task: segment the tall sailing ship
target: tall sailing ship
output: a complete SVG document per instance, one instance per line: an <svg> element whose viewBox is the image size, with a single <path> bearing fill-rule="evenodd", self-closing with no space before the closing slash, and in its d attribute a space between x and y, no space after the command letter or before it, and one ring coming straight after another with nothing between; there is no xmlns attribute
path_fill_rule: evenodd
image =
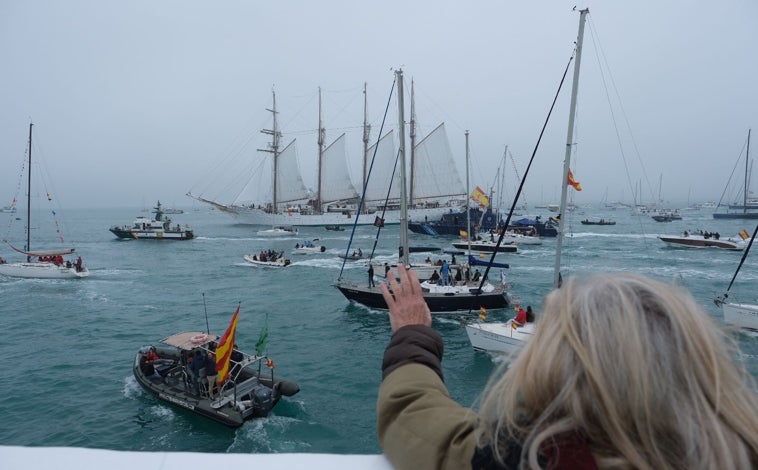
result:
<svg viewBox="0 0 758 470"><path fill-rule="evenodd" d="M295 139L282 148L282 133L278 125L275 92L273 96L273 128L260 131L273 139L267 149L260 150L271 155L272 185L269 200L255 203L246 190L254 185L249 182L230 205L188 192L188 196L211 205L234 218L238 223L258 225L320 226L361 225L376 224L379 217L386 224L400 224L400 194L399 171L395 170L397 155L392 129L384 135L373 145L369 146L370 128L367 118L364 87L364 116L363 137L364 149L362 185L365 190L364 203L361 207L359 194L348 173L346 142L344 133L328 146L324 145L326 132L321 118L321 94L319 89L318 158L316 189L312 190L307 187L299 167ZM465 199L465 190L455 164L443 122L420 142L415 143L415 118L411 118L412 153L410 166L411 186L409 197L409 219L414 220L434 219L458 207L456 202Z"/></svg>

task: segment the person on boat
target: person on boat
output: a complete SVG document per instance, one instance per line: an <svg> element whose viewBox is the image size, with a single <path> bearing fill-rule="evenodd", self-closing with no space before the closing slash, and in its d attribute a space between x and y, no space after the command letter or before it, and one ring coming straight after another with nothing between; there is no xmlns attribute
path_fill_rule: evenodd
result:
<svg viewBox="0 0 758 470"><path fill-rule="evenodd" d="M528 323L532 323L536 320L535 315L531 306L527 306L526 315L526 322Z"/></svg>
<svg viewBox="0 0 758 470"><path fill-rule="evenodd" d="M453 255L452 253L451 258L451 265L456 265L457 263L457 261L454 253Z"/></svg>
<svg viewBox="0 0 758 470"><path fill-rule="evenodd" d="M360 248L359 248L357 253L358 255L358 257L362 257L363 255L362 249Z"/></svg>
<svg viewBox="0 0 758 470"><path fill-rule="evenodd" d="M442 285L447 287L450 283L449 266L445 260L444 259L440 270L441 271L441 275Z"/></svg>
<svg viewBox="0 0 758 470"><path fill-rule="evenodd" d="M0 264L5 264L6 262L1 256L0 259Z"/></svg>
<svg viewBox="0 0 758 470"><path fill-rule="evenodd" d="M139 362L140 371L148 378L153 379L161 379L162 377L158 373L155 368L155 361L159 359L159 357L153 347L150 347L147 352L141 355Z"/></svg>
<svg viewBox="0 0 758 470"><path fill-rule="evenodd" d="M471 280L471 271L469 263L468 265L467 263L465 267L464 278L466 282L470 282Z"/></svg>
<svg viewBox="0 0 758 470"><path fill-rule="evenodd" d="M516 305L515 310L517 311L517 315L516 316L512 321L515 325L520 326L524 326L527 321L527 312L521 307Z"/></svg>
<svg viewBox="0 0 758 470"><path fill-rule="evenodd" d="M425 263L430 264L432 264L431 258L428 255L425 261Z"/></svg>
<svg viewBox="0 0 758 470"><path fill-rule="evenodd" d="M572 278L546 296L542 321L519 356L498 366L480 397L478 411L459 405L449 396L442 370L443 337L431 327L433 321L414 272L398 266L399 283L393 276L382 292L388 307L392 334L382 358L382 379L377 398L377 428L380 447L392 466L397 469L536 468L685 468L689 469L754 468L758 458L758 395L755 382L742 363L732 358L740 356L737 343L729 338L686 290L630 273L599 274L586 278Z"/></svg>
<svg viewBox="0 0 758 470"><path fill-rule="evenodd" d="M81 272L83 269L83 262L81 256L78 256L76 261L75 266L77 272Z"/></svg>
<svg viewBox="0 0 758 470"><path fill-rule="evenodd" d="M481 274L478 268L477 268L474 273L472 280L474 282L479 282L480 278L481 278Z"/></svg>
<svg viewBox="0 0 758 470"><path fill-rule="evenodd" d="M368 286L371 287L375 287L374 276L374 270L373 266L370 262L369 264L368 273Z"/></svg>
<svg viewBox="0 0 758 470"><path fill-rule="evenodd" d="M461 282L463 278L461 266L457 266L456 269L455 277L454 278L456 282L457 283Z"/></svg>
<svg viewBox="0 0 758 470"><path fill-rule="evenodd" d="M214 389L216 385L217 376L215 352L213 350L209 349L206 354L205 361L205 373L208 385L208 394L210 399L214 399Z"/></svg>
<svg viewBox="0 0 758 470"><path fill-rule="evenodd" d="M440 279L440 275L438 273L436 269L435 269L430 277L429 281L434 284L436 284L438 283Z"/></svg>
<svg viewBox="0 0 758 470"><path fill-rule="evenodd" d="M190 379L190 383L193 393L199 394L200 388L200 381L205 375L205 361L201 351L199 349L195 351L190 351L188 359L188 371Z"/></svg>

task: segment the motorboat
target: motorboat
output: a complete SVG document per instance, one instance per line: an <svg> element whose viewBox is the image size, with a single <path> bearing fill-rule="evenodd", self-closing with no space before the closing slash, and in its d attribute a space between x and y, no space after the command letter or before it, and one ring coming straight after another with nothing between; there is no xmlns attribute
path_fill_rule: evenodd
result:
<svg viewBox="0 0 758 470"><path fill-rule="evenodd" d="M273 267L277 268L286 267L290 265L291 261L287 259L282 256L278 257L273 260L261 260L258 255L245 254L243 257L248 263L258 266L267 267Z"/></svg>
<svg viewBox="0 0 758 470"><path fill-rule="evenodd" d="M315 244L314 242L318 241L318 239L312 240L314 241L306 240L303 244L297 243L291 254L306 254L304 255L313 254L317 254L322 253L326 251L326 247L322 245Z"/></svg>
<svg viewBox="0 0 758 470"><path fill-rule="evenodd" d="M736 251L744 250L747 244L743 239L731 238L721 238L719 234L699 231L690 233L686 231L681 235L660 235L658 238L665 243L670 246L693 248L707 248L712 247Z"/></svg>
<svg viewBox="0 0 758 470"><path fill-rule="evenodd" d="M279 226L269 229L256 231L257 236L269 237L292 236L298 234L298 229L294 227L290 226Z"/></svg>
<svg viewBox="0 0 758 470"><path fill-rule="evenodd" d="M583 225L616 225L616 222L612 220L602 218L598 220L594 220L586 219L582 220L579 222Z"/></svg>
<svg viewBox="0 0 758 470"><path fill-rule="evenodd" d="M153 210L155 217L153 218L139 216L134 220L131 226L126 225L120 226L112 226L109 230L120 239L157 240L190 240L194 238L194 231L186 224L182 226L178 224L173 226L170 218L164 217L164 212L159 200Z"/></svg>
<svg viewBox="0 0 758 470"><path fill-rule="evenodd" d="M239 352L237 361L232 360L228 379L218 386L218 391L211 396L202 380L198 382L198 389L193 384L186 360L190 354L204 354L211 350L211 346L219 340L219 336L196 331L175 334L161 340L158 346L149 345L141 347L136 354L133 363L133 375L142 388L160 400L231 427L238 427L248 420L267 416L278 402L282 396L291 396L299 392L299 386L294 382L275 376L273 361L268 357L258 354L248 354L235 349L234 353ZM157 358L148 360L149 354L155 354Z"/></svg>

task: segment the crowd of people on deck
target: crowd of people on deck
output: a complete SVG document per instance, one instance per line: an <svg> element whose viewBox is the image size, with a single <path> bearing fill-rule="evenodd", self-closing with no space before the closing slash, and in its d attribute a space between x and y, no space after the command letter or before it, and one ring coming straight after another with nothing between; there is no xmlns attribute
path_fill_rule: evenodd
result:
<svg viewBox="0 0 758 470"><path fill-rule="evenodd" d="M75 268L77 272L81 272L84 268L82 258L79 256L76 261L72 263L70 260L64 260L63 255L57 254L59 255L52 255L38 256L38 262L43 263L52 263L57 266L61 266L65 265L67 269L68 268ZM6 262L0 258L0 264Z"/></svg>
<svg viewBox="0 0 758 470"><path fill-rule="evenodd" d="M693 235L698 235L703 236L704 239L708 239L712 238L716 240L720 240L720 233L718 232L708 232L699 229L691 233L689 231L685 230L683 234L685 236L683 237L688 237L692 234Z"/></svg>

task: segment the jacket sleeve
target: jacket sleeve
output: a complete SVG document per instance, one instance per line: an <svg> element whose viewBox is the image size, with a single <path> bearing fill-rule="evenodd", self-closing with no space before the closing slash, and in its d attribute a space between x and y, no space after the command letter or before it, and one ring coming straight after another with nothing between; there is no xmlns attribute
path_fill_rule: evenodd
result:
<svg viewBox="0 0 758 470"><path fill-rule="evenodd" d="M451 399L442 379L440 364L442 349L431 345L424 337L437 334L430 327L403 327L396 332L385 353L384 366L384 379L380 387L377 408L379 444L387 457L398 470L455 469L470 468L476 444L475 431L478 419L472 410L461 406ZM405 351L405 360L398 360L398 348Z"/></svg>

